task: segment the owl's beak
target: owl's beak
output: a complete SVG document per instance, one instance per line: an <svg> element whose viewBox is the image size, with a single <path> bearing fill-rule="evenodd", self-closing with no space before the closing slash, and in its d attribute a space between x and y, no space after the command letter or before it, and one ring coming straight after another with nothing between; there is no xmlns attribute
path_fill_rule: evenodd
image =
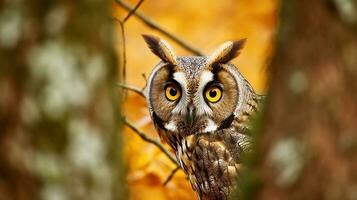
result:
<svg viewBox="0 0 357 200"><path fill-rule="evenodd" d="M186 121L189 126L192 127L192 126L196 121L197 119L196 114L196 110L194 106L193 105L189 105L187 108Z"/></svg>

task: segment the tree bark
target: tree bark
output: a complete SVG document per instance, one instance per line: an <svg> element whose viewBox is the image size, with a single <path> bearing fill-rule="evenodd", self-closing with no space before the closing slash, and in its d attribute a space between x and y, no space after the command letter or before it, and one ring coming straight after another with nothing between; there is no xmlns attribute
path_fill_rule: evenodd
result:
<svg viewBox="0 0 357 200"><path fill-rule="evenodd" d="M278 199L357 199L357 72L357 3L351 0L341 1L318 0L314 1L302 0L286 0L281 2L280 21L277 37L277 44L270 68L270 87L265 107L261 117L256 124L256 152L253 159L248 160L249 171L243 180L248 181L248 185L242 193L246 199Z"/></svg>
<svg viewBox="0 0 357 200"><path fill-rule="evenodd" d="M122 178L120 143L118 131L118 113L115 83L117 82L116 57L113 49L111 11L111 2L95 1L59 1L37 0L32 1L18 0L1 0L0 5L0 199L125 199Z"/></svg>

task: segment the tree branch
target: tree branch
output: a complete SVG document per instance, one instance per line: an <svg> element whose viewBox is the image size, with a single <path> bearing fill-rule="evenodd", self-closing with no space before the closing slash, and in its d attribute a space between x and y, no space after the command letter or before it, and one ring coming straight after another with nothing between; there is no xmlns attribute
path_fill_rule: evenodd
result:
<svg viewBox="0 0 357 200"><path fill-rule="evenodd" d="M143 139L145 141L154 145L160 149L176 166L179 166L176 160L167 150L162 144L155 140L149 137L144 133L142 132L130 122L124 118L123 121L126 126L127 126Z"/></svg>
<svg viewBox="0 0 357 200"><path fill-rule="evenodd" d="M134 15L149 27L156 30L174 41L175 42L187 50L193 53L193 54L201 56L202 54L199 50L193 47L178 37L170 33L153 21L144 15L138 12L133 12L132 15ZM121 0L115 0L116 3L125 9L129 11L131 11L136 8L134 8L127 3Z"/></svg>
<svg viewBox="0 0 357 200"><path fill-rule="evenodd" d="M142 89L129 85L122 83L118 83L116 84L118 87L122 87L121 88L129 90L136 93L145 98L146 97Z"/></svg>
<svg viewBox="0 0 357 200"><path fill-rule="evenodd" d="M140 0L133 9L131 9L127 16L122 20L118 19L119 18L114 18L119 24L121 29L122 45L123 50L122 59L123 60L122 63L123 77L123 81L125 84L126 80L126 43L125 30L124 25L127 20L133 15L143 2L145 0Z"/></svg>
<svg viewBox="0 0 357 200"><path fill-rule="evenodd" d="M131 9L127 16L123 19L123 23L124 23L133 15L143 2L145 0L140 0L133 9Z"/></svg>
<svg viewBox="0 0 357 200"><path fill-rule="evenodd" d="M122 42L122 47L123 51L122 56L122 65L123 81L125 84L126 80L126 40L125 33L124 22L119 19L115 18L113 19L115 20L119 23L121 32Z"/></svg>
<svg viewBox="0 0 357 200"><path fill-rule="evenodd" d="M178 165L176 168L172 170L170 174L167 178L163 184L165 187L171 179L172 179L175 174L180 168Z"/></svg>

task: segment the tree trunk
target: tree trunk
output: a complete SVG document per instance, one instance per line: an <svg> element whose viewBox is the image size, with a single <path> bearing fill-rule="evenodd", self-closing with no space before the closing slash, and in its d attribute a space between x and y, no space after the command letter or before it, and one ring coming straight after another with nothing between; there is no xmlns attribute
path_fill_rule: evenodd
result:
<svg viewBox="0 0 357 200"><path fill-rule="evenodd" d="M314 0L285 0L281 2L280 24L277 37L277 48L270 67L271 81L265 108L261 118L257 124L257 151L253 160L249 164L250 169L243 179L249 182L242 194L248 199L252 199L252 194L258 199L357 199L357 30L357 2L352 0L340 1Z"/></svg>
<svg viewBox="0 0 357 200"><path fill-rule="evenodd" d="M111 35L112 29L110 2L96 1L59 1L37 0L32 1L18 0L1 0L0 5L0 199L118 199L123 196L122 175L120 147L120 139L118 135L117 118L118 114L116 92L114 85L116 81L116 59Z"/></svg>

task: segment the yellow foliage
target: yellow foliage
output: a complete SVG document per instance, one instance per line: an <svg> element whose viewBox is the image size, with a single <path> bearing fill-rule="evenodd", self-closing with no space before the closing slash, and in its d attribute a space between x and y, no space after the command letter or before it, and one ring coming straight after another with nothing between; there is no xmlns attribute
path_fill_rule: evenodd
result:
<svg viewBox="0 0 357 200"><path fill-rule="evenodd" d="M276 22L277 0L227 0L223 1L217 0L198 1L184 0L177 1L147 0L139 7L139 12L143 13L158 23L167 30L188 42L206 54L212 52L218 45L227 40L234 40L247 37L247 43L240 56L233 61L245 77L253 86L258 93L264 93L266 86L266 66L272 50ZM127 177L130 193L130 199L136 200L153 199L158 200L195 199L195 195L183 172L179 171L167 185L163 187L163 182L175 167L169 159L154 146L144 141L127 128L123 131L124 143L124 154L127 167ZM127 49L127 83L140 87L145 86L145 80L141 74L149 75L152 69L159 60L149 51L140 34L148 34L160 36L168 41L179 55L189 55L189 53L169 39L164 37L157 32L147 27L133 16L125 25ZM144 98L129 92L123 107L124 113L135 125L151 137L159 139L152 125ZM115 16L122 19L128 13L119 7L115 6ZM138 1L129 1L133 6Z"/></svg>

